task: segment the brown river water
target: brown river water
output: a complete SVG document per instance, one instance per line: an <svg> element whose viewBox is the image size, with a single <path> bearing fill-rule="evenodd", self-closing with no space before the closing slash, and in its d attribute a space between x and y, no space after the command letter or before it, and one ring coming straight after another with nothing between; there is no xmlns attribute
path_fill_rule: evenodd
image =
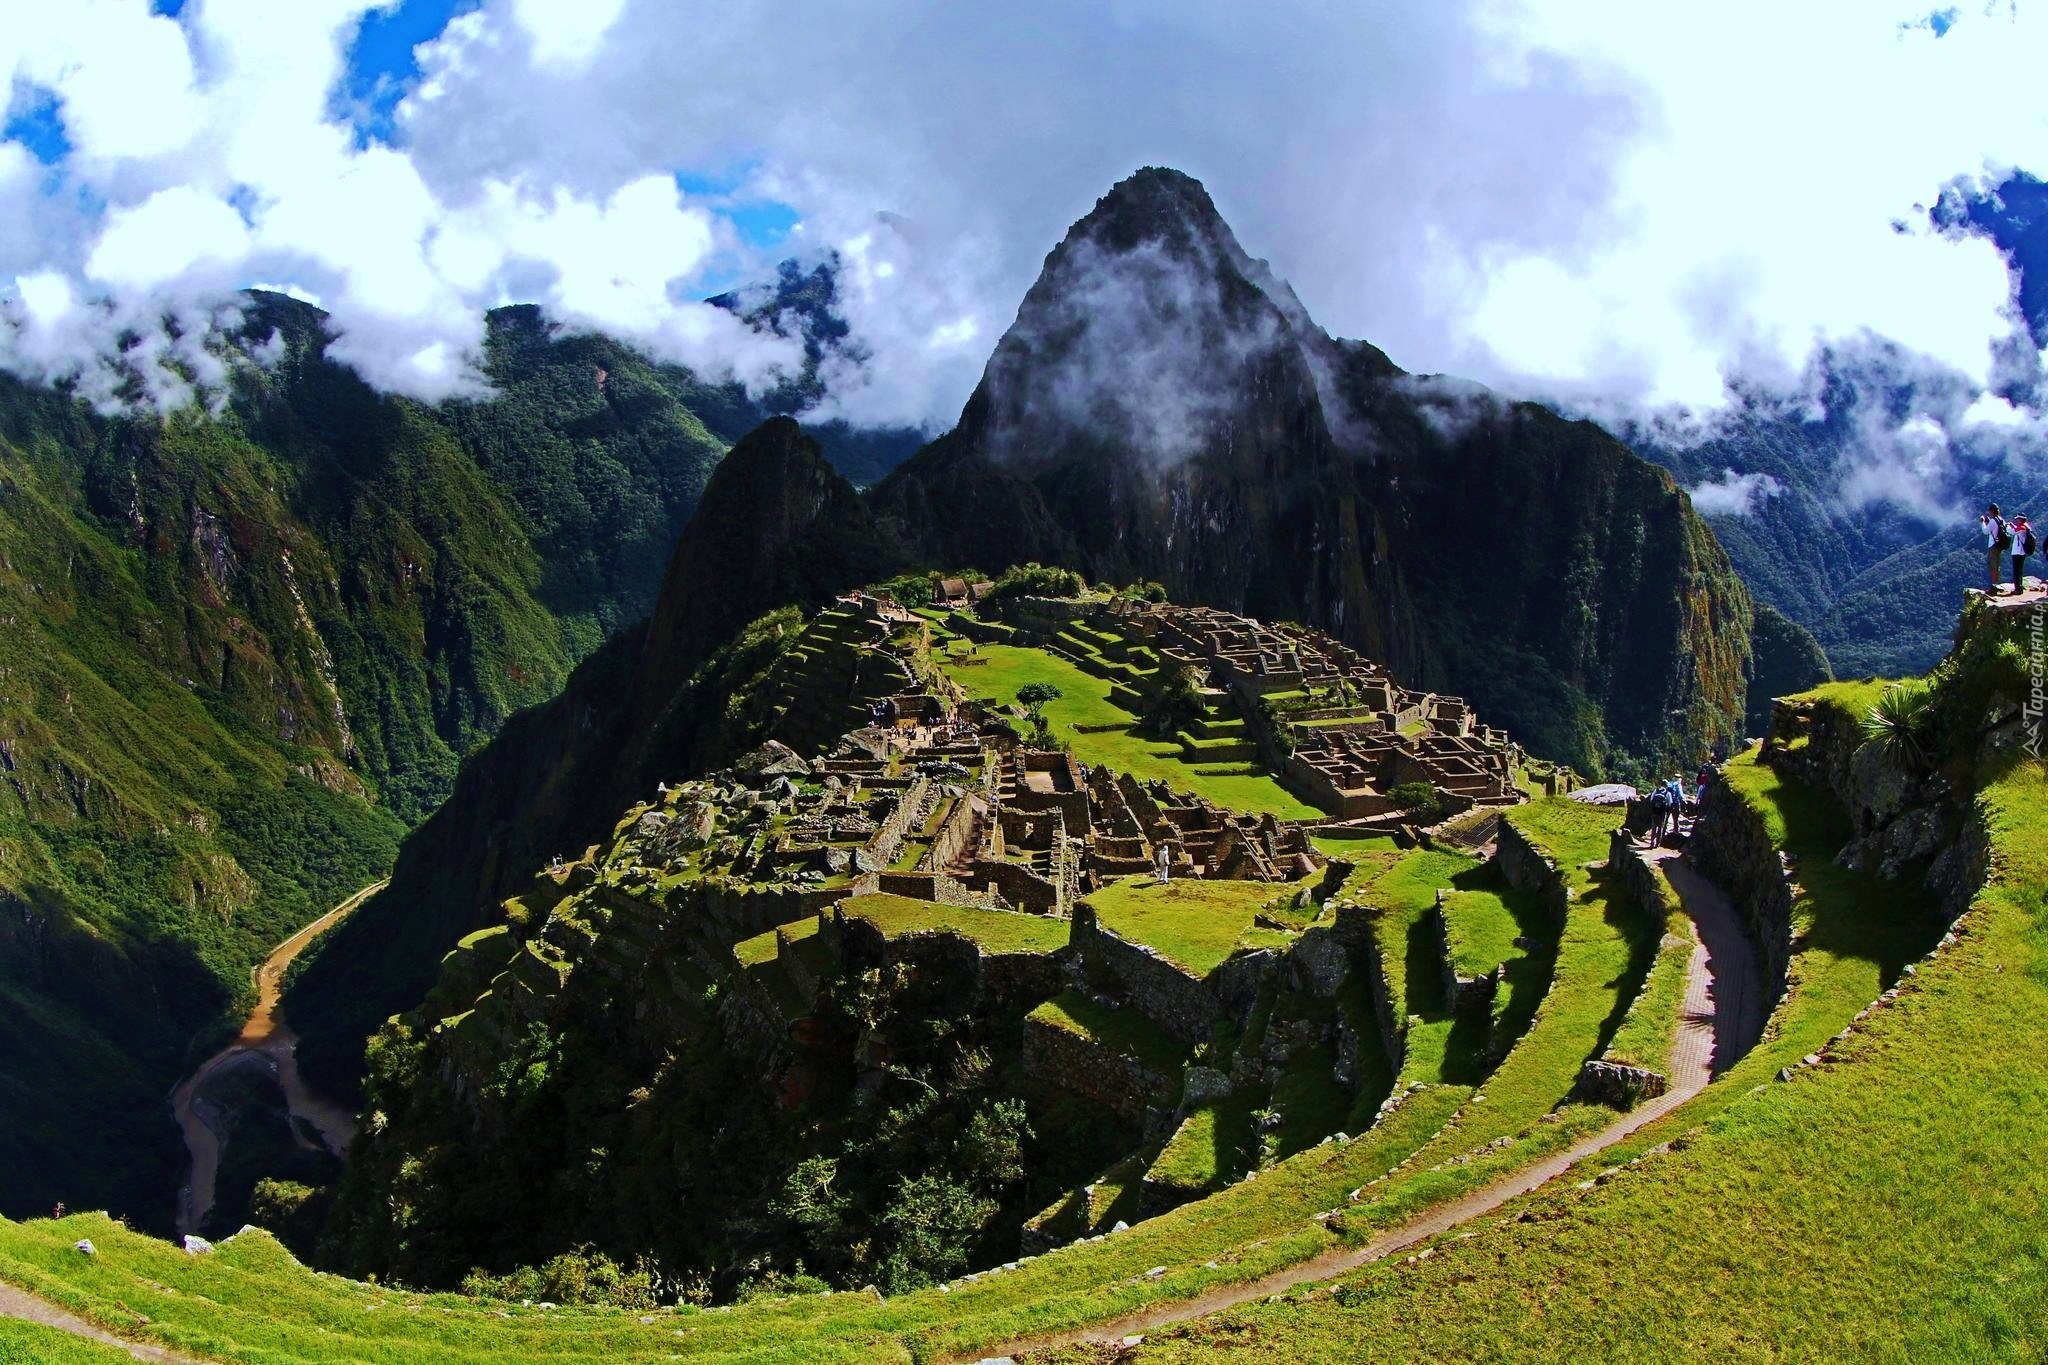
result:
<svg viewBox="0 0 2048 1365"><path fill-rule="evenodd" d="M298 953L383 886L381 881L363 889L280 944L255 971L258 1000L237 1038L194 1070L172 1093L171 1104L189 1153L191 1173L180 1192L177 1222L178 1233L196 1233L211 1211L224 1140L213 1125L219 1113L206 1094L209 1083L241 1067L262 1067L276 1080L293 1119L304 1119L336 1157L344 1155L354 1134L354 1114L345 1107L311 1089L301 1077L295 1058L296 1036L278 1013L284 973ZM295 1122L293 1132L302 1146L314 1147Z"/></svg>

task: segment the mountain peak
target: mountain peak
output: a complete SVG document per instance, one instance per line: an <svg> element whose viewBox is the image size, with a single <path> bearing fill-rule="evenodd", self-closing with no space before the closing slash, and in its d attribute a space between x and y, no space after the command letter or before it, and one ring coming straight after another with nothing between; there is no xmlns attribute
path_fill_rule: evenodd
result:
<svg viewBox="0 0 2048 1365"><path fill-rule="evenodd" d="M1235 249L1236 241L1201 181L1172 168L1151 166L1142 168L1112 186L1068 233L1068 242L1083 237L1111 250L1128 251L1150 241L1189 246L1198 241L1213 245L1226 241Z"/></svg>

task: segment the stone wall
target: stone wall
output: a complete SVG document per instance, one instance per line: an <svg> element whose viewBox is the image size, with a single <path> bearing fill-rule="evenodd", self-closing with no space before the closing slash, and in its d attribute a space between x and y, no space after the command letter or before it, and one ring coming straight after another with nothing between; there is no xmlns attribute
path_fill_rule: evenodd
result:
<svg viewBox="0 0 2048 1365"><path fill-rule="evenodd" d="M1793 884L1787 863L1771 841L1763 820L1727 783L1713 783L1687 843L1687 860L1723 889L1742 914L1761 953L1766 988L1774 1003L1783 989L1790 952L1790 927L1793 904Z"/></svg>
<svg viewBox="0 0 2048 1365"><path fill-rule="evenodd" d="M1026 1018L1023 1053L1026 1075L1036 1081L1051 1085L1094 1102L1121 1117L1153 1127L1160 1121L1152 1116L1172 1111L1180 1085L1179 1075L1168 1076L1094 1040L1042 1020Z"/></svg>
<svg viewBox="0 0 2048 1365"><path fill-rule="evenodd" d="M1092 908L1085 901L1075 907L1071 941L1089 967L1114 977L1127 1001L1168 1033L1186 1042L1206 1041L1223 1009L1220 996L1148 947L1131 943L1100 927Z"/></svg>
<svg viewBox="0 0 2048 1365"><path fill-rule="evenodd" d="M1500 822L1497 834L1496 863L1510 885L1518 889L1537 891L1554 922L1560 927L1564 924L1568 908L1568 898L1565 879L1552 860L1535 847L1509 819L1504 817Z"/></svg>
<svg viewBox="0 0 2048 1365"><path fill-rule="evenodd" d="M1058 907L1058 889L1054 883L1019 864L995 859L985 859L976 863L973 872L976 885L983 888L992 885L1010 906L1038 914L1054 914Z"/></svg>
<svg viewBox="0 0 2048 1365"><path fill-rule="evenodd" d="M964 796L955 801L936 833L931 847L924 860L932 871L941 871L967 860L972 852L978 816L985 814L985 810L978 810L975 798Z"/></svg>

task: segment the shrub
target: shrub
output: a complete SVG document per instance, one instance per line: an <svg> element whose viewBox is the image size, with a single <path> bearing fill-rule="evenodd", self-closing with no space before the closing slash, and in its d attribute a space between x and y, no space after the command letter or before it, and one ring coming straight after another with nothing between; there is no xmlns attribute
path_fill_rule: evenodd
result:
<svg viewBox="0 0 2048 1365"><path fill-rule="evenodd" d="M1440 795L1429 782L1415 781L1398 784L1386 793L1399 809L1409 811L1426 823L1431 823L1442 813L1443 804Z"/></svg>
<svg viewBox="0 0 2048 1365"><path fill-rule="evenodd" d="M507 1301L534 1300L574 1306L611 1306L640 1312L657 1306L658 1272L645 1256L638 1258L629 1272L611 1257L586 1245L557 1255L539 1267L520 1267L507 1274L495 1277L480 1268L471 1270L461 1283L461 1292L470 1297Z"/></svg>
<svg viewBox="0 0 2048 1365"><path fill-rule="evenodd" d="M1063 598L1080 596L1086 589L1085 580L1077 573L1066 569L1032 562L1005 570L994 582L993 594L1000 598L1031 596Z"/></svg>
<svg viewBox="0 0 2048 1365"><path fill-rule="evenodd" d="M1924 764L1934 715L1934 693L1924 680L1912 679L1889 686L1861 722L1863 732L1868 739L1878 744L1888 753L1917 766Z"/></svg>

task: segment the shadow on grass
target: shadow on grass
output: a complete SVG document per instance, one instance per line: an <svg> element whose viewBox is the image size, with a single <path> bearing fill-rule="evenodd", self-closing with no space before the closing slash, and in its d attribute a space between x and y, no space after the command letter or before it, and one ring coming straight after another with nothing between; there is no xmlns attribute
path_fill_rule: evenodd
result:
<svg viewBox="0 0 2048 1365"><path fill-rule="evenodd" d="M1778 787L1774 797L1784 825L1784 848L1799 861L1793 878L1806 890L1795 910L1808 916L1804 928L1806 948L1876 962L1885 988L1895 983L1903 967L1928 952L1944 930L1937 900L1925 887L1921 869L1911 869L1895 881L1839 867L1833 859L1854 832L1848 817L1830 795L1788 776Z"/></svg>
<svg viewBox="0 0 2048 1365"><path fill-rule="evenodd" d="M1593 874L1591 894L1604 898L1603 920L1630 948L1626 965L1617 976L1604 984L1615 992L1614 1005L1601 1024L1595 1046L1588 1055L1596 1058L1602 1056L1643 986L1663 938L1663 924L1655 918L1656 912L1637 905L1627 896L1621 875L1610 868Z"/></svg>

